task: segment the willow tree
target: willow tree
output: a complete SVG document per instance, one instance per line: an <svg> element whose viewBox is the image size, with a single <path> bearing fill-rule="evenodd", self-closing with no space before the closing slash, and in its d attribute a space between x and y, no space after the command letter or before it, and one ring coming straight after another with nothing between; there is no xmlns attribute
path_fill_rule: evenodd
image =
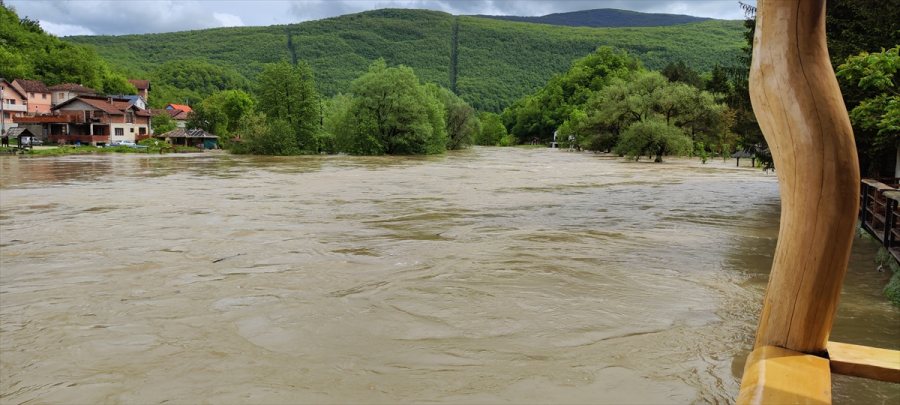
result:
<svg viewBox="0 0 900 405"><path fill-rule="evenodd" d="M304 62L294 65L284 62L266 65L258 77L258 85L256 91L259 111L265 114L269 122L284 121L286 125L279 123L278 128L288 128L292 133L298 149L307 152L318 152L316 136L320 126L320 106L319 95L316 93L312 69Z"/></svg>

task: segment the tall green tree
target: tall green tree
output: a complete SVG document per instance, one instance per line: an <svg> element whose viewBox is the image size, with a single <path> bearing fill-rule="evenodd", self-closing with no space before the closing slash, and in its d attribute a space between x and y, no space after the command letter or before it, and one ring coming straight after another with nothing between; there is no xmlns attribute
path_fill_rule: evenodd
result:
<svg viewBox="0 0 900 405"><path fill-rule="evenodd" d="M454 150L461 149L472 144L476 135L480 132L481 124L475 111L470 105L461 98L449 90L438 86L434 84L425 84L428 91L443 104L444 112L444 117L448 139L447 150Z"/></svg>
<svg viewBox="0 0 900 405"><path fill-rule="evenodd" d="M661 73L671 82L678 82L687 84L699 88L703 86L703 81L699 73L688 66L682 61L678 61L676 62L671 62L662 69Z"/></svg>
<svg viewBox="0 0 900 405"><path fill-rule="evenodd" d="M370 66L369 71L353 82L352 89L354 100L348 115L356 124L353 132L345 142L346 152L356 154L434 154L443 152L448 144L442 103L423 86L410 68L404 66L389 68L383 60L378 60Z"/></svg>
<svg viewBox="0 0 900 405"><path fill-rule="evenodd" d="M257 78L258 83L256 92L259 111L265 114L270 121L280 120L287 124L286 126L279 124L279 128L290 128L298 150L308 152L317 153L319 148L315 139L321 123L321 107L318 94L315 89L313 73L310 67L302 62L295 66L283 61L275 64L267 64Z"/></svg>

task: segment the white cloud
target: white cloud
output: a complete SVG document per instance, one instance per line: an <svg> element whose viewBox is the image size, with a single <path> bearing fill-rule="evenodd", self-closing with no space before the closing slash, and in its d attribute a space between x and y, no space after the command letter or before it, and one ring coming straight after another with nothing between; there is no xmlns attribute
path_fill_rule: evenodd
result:
<svg viewBox="0 0 900 405"><path fill-rule="evenodd" d="M57 36L84 35L94 35L94 32L82 26L66 24L57 24L49 21L39 20L40 25L45 31Z"/></svg>
<svg viewBox="0 0 900 405"><path fill-rule="evenodd" d="M738 0L339 0L235 0L225 1L203 0L26 0L6 0L6 4L15 8L20 15L43 21L46 30L58 35L95 34L121 34L167 32L227 26L282 24L324 18L382 8L418 8L442 11L454 14L477 14L534 16L562 12L602 8L615 8L646 12L679 13L711 18L742 19L743 14L738 5ZM755 4L756 0L748 0L747 3Z"/></svg>
<svg viewBox="0 0 900 405"><path fill-rule="evenodd" d="M213 17L220 23L220 26L225 27L243 26L245 25L240 17L232 14L224 13L213 13Z"/></svg>

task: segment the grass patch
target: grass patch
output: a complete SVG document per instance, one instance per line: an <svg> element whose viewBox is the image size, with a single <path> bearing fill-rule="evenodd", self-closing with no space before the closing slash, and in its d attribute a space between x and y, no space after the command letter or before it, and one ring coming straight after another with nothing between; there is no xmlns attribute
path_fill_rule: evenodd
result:
<svg viewBox="0 0 900 405"><path fill-rule="evenodd" d="M67 145L50 148L44 148L28 150L26 154L33 156L59 156L68 155L91 154L123 153L128 154L153 154L176 153L191 153L201 151L197 148L188 146L174 146L161 142L143 141L139 144L146 147L140 148L125 146L98 147L92 146L73 146Z"/></svg>
<svg viewBox="0 0 900 405"><path fill-rule="evenodd" d="M900 307L900 265L886 249L882 247L878 252L875 259L877 265L889 269L893 274L883 291L884 295L890 300L893 305Z"/></svg>

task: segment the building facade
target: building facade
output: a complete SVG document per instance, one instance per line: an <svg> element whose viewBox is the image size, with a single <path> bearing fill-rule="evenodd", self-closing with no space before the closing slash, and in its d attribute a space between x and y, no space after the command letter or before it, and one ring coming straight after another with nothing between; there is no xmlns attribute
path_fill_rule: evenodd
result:
<svg viewBox="0 0 900 405"><path fill-rule="evenodd" d="M59 106L69 100L79 96L95 95L97 93L92 89L77 84L69 83L49 87L51 94L51 107Z"/></svg>
<svg viewBox="0 0 900 405"><path fill-rule="evenodd" d="M11 84L21 90L27 97L27 103L28 105L27 112L33 114L42 114L49 113L52 106L52 96L50 90L43 82L36 80L15 79Z"/></svg>
<svg viewBox="0 0 900 405"><path fill-rule="evenodd" d="M0 131L4 136L7 130L17 125L14 118L27 112L27 96L19 89L4 79L0 79L0 103L2 103L2 114L0 114Z"/></svg>
<svg viewBox="0 0 900 405"><path fill-rule="evenodd" d="M20 125L28 126L33 133L38 133L50 143L104 145L124 141L136 142L150 137L150 115L148 111L138 108L129 99L98 96L78 96L53 107L51 114L15 117L15 121Z"/></svg>

